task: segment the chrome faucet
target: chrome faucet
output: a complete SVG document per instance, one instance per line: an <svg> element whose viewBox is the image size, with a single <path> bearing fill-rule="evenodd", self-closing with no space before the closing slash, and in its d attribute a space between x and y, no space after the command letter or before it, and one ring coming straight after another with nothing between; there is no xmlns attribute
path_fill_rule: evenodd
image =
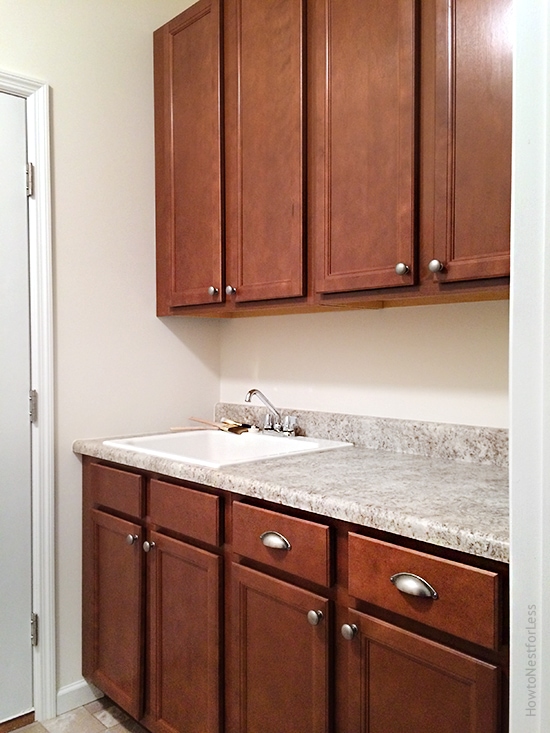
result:
<svg viewBox="0 0 550 733"><path fill-rule="evenodd" d="M259 389L250 389L245 396L245 402L251 402L251 397L256 396L261 400L268 410L270 414L266 415L266 420L264 425L264 429L272 429L278 431L282 431L282 417L280 413L265 395Z"/></svg>

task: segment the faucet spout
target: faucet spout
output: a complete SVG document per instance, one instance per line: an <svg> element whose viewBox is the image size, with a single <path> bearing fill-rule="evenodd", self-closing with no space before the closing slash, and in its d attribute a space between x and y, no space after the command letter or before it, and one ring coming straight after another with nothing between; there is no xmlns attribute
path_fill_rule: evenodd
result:
<svg viewBox="0 0 550 733"><path fill-rule="evenodd" d="M257 396L263 403L271 414L275 419L275 424L274 426L275 430L280 430L282 423L282 418L280 413L265 395L259 390L254 388L248 391L245 397L245 402L251 402L252 396Z"/></svg>

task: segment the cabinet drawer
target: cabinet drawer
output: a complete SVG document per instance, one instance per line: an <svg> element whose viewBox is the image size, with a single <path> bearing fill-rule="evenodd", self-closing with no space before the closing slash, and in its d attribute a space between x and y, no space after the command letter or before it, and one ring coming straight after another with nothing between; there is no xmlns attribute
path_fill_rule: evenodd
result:
<svg viewBox="0 0 550 733"><path fill-rule="evenodd" d="M152 523L167 529L212 545L220 545L220 500L217 496L159 480L151 480L150 485L148 514Z"/></svg>
<svg viewBox="0 0 550 733"><path fill-rule="evenodd" d="M348 549L349 573L349 591L352 596L485 647L496 648L498 644L498 595L499 591L498 574L400 547L377 540L350 533ZM437 593L437 598L416 596L399 590L390 579L398 573L410 573L426 581ZM412 582L419 586L419 581L413 578Z"/></svg>
<svg viewBox="0 0 550 733"><path fill-rule="evenodd" d="M289 516L235 501L233 505L233 549L236 553L322 585L327 586L331 584L329 530L328 526ZM263 542L270 542L265 533L275 533L275 537L271 535L272 539L282 541L278 535L287 540L289 547L285 549L267 546Z"/></svg>
<svg viewBox="0 0 550 733"><path fill-rule="evenodd" d="M143 479L140 475L94 463L90 467L91 484L93 491L94 503L138 518L142 517Z"/></svg>

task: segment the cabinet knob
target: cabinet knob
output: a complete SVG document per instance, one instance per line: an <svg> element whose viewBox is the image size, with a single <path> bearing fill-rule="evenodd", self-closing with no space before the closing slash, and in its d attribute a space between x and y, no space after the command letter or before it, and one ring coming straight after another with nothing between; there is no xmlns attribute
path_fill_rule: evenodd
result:
<svg viewBox="0 0 550 733"><path fill-rule="evenodd" d="M156 543L154 542L145 541L143 544L143 550L147 553L148 553L153 549L156 547Z"/></svg>
<svg viewBox="0 0 550 733"><path fill-rule="evenodd" d="M433 273L437 273L443 271L444 269L444 265L441 261L437 259L434 259L429 262L428 267L429 271Z"/></svg>
<svg viewBox="0 0 550 733"><path fill-rule="evenodd" d="M230 285L227 285L225 289L225 291L227 295L231 295L236 293L236 288Z"/></svg>
<svg viewBox="0 0 550 733"><path fill-rule="evenodd" d="M311 610L307 612L307 617L308 623L312 626L316 626L320 623L324 616L322 611L318 610Z"/></svg>
<svg viewBox="0 0 550 733"><path fill-rule="evenodd" d="M390 579L398 590L406 594L421 597L431 598L433 600L437 600L439 597L435 589L424 579L414 574L405 572L401 572L393 575Z"/></svg>
<svg viewBox="0 0 550 733"><path fill-rule="evenodd" d="M208 288L208 293L211 297L212 296L218 295L219 291L219 289L212 285Z"/></svg>
<svg viewBox="0 0 550 733"><path fill-rule="evenodd" d="M341 628L341 633L344 638L349 641L353 639L357 635L358 631L358 627L354 624L343 624Z"/></svg>
<svg viewBox="0 0 550 733"><path fill-rule="evenodd" d="M407 264L403 262L399 262L395 267L395 271L397 275L405 275L409 273L410 273L410 269L408 265Z"/></svg>
<svg viewBox="0 0 550 733"><path fill-rule="evenodd" d="M133 545L139 539L138 535L134 534L128 534L126 537L126 543L129 545Z"/></svg>
<svg viewBox="0 0 550 733"><path fill-rule="evenodd" d="M275 531L268 531L260 534L260 539L264 546L274 549L279 549L287 551L291 549L291 543L281 534Z"/></svg>

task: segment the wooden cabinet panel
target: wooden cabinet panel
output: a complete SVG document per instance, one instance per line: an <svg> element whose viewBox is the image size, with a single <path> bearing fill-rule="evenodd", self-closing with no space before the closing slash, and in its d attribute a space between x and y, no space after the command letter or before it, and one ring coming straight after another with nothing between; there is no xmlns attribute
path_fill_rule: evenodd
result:
<svg viewBox="0 0 550 733"><path fill-rule="evenodd" d="M142 687L141 648L143 613L142 574L141 527L132 523L97 510L91 510L92 528L93 588L84 588L85 598L93 597L89 618L92 628L93 644L85 659L84 674L107 695L111 697L133 717L139 718L142 710ZM136 540L130 545L127 541L127 536L135 536Z"/></svg>
<svg viewBox="0 0 550 733"><path fill-rule="evenodd" d="M347 711L340 729L350 733L423 733L427 731L441 733L499 733L499 671L496 667L358 612L348 611L340 614L339 621L357 627L357 635L351 640L339 639L344 661L340 670L347 683Z"/></svg>
<svg viewBox="0 0 550 733"><path fill-rule="evenodd" d="M96 506L102 506L137 518L141 518L143 495L143 478L138 474L94 463L90 465L90 478L93 489L93 501Z"/></svg>
<svg viewBox="0 0 550 733"><path fill-rule="evenodd" d="M313 110L311 152L313 184L311 234L316 252L316 288L318 292L336 292L411 284L414 270L415 244L415 144L416 0L393 0L389 2L364 2L360 0L315 0L312 4L311 22L312 26L310 76ZM396 275L395 268L400 261L411 269L407 275Z"/></svg>
<svg viewBox="0 0 550 733"><path fill-rule="evenodd" d="M303 107L304 69L303 0L228 0L225 4L225 97L226 227L228 285L236 289L233 297L238 302L285 298L304 295L304 160Z"/></svg>
<svg viewBox="0 0 550 733"><path fill-rule="evenodd" d="M329 603L325 598L236 564L232 568L232 666L229 672L231 684L231 703L228 733L257 733L261 731L291 731L295 733L327 733L329 724L329 660L328 647L330 623ZM307 614L311 610L319 610L324 614L318 626L308 624Z"/></svg>
<svg viewBox="0 0 550 733"><path fill-rule="evenodd" d="M331 582L330 549L330 531L328 526L274 512L263 508L237 502L233 503L233 552L328 587ZM260 536L266 532L275 532L284 537L290 544L290 549L276 549L263 545Z"/></svg>
<svg viewBox="0 0 550 733"><path fill-rule="evenodd" d="M434 277L441 282L505 276L509 275L510 249L512 85L512 0L432 0L426 4L426 47L434 50L433 57L424 56L423 84L426 114L423 145L424 191L423 247L426 251L426 260L436 258L444 264L444 269Z"/></svg>
<svg viewBox="0 0 550 733"><path fill-rule="evenodd" d="M221 557L152 531L151 536L154 547L148 554L148 699L145 724L156 733L173 733L181 730L187 733L220 733L220 629Z"/></svg>
<svg viewBox="0 0 550 733"><path fill-rule="evenodd" d="M154 524L169 530L212 545L219 545L221 536L220 519L220 498L212 494L195 490L159 480L151 480L150 485L148 510L150 521Z"/></svg>
<svg viewBox="0 0 550 733"><path fill-rule="evenodd" d="M222 164L220 15L219 0L201 0L154 33L155 62L155 92L156 148L157 298L159 315L167 315L170 307L215 302L222 300ZM213 295L209 293L210 285L218 291Z"/></svg>
<svg viewBox="0 0 550 733"><path fill-rule="evenodd" d="M498 648L498 622L499 594L498 577L496 573L468 566L352 533L350 533L348 546L349 578L349 592L355 597L489 648ZM412 573L428 582L438 593L437 601L427 597L417 597L401 592L391 583L390 578L396 573Z"/></svg>

